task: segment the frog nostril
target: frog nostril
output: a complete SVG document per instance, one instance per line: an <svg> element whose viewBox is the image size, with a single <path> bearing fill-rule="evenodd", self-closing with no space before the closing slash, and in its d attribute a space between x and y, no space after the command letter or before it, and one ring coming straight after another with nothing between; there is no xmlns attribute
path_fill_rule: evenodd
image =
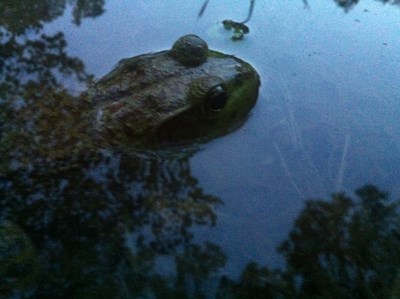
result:
<svg viewBox="0 0 400 299"><path fill-rule="evenodd" d="M238 73L235 75L235 79L236 83L239 83L243 81L244 80L244 76L243 73L239 72L241 73Z"/></svg>

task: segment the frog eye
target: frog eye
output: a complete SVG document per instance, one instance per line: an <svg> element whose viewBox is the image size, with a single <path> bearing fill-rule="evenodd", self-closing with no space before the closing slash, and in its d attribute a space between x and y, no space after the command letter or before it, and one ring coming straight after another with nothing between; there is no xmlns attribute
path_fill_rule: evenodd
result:
<svg viewBox="0 0 400 299"><path fill-rule="evenodd" d="M215 111L219 111L223 109L224 108L226 104L228 99L228 95L223 86L219 85L215 87L214 87L210 93L207 100L206 105L207 110Z"/></svg>

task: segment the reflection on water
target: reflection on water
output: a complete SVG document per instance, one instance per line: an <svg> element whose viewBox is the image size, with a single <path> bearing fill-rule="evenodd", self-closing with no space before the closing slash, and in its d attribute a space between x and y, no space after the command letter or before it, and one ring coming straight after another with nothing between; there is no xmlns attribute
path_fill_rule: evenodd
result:
<svg viewBox="0 0 400 299"><path fill-rule="evenodd" d="M112 298L125 293L140 294L150 287L157 275L151 270L158 255L178 257L182 254L195 258L209 258L209 251L224 260L219 248L213 244L198 245L192 242L193 237L192 228L201 225L214 226L216 221L214 206L220 204L218 198L205 194L191 175L187 159L162 161L158 160L144 161L122 155L99 153L79 162L79 167L56 162L43 165L39 168L14 170L3 178L1 207L2 215L2 277L7 277L1 288L11 294L16 291L22 294L32 292L35 296L52 298L72 294L77 297L107 293ZM206 270L205 276L214 270L207 266ZM19 284L8 284L16 280Z"/></svg>
<svg viewBox="0 0 400 299"><path fill-rule="evenodd" d="M232 40L242 40L245 34L247 34L251 31L245 23L251 19L255 5L256 0L249 0L249 8L247 16L244 21L240 22L235 21L226 19L221 22L226 30L233 30ZM357 0L333 0L336 4L346 12L347 12L360 2ZM400 5L400 0L374 0L384 4L395 5ZM205 0L202 5L198 14L198 17L201 17L204 13L209 3L209 0ZM304 4L304 8L310 9L311 7L308 0L302 0L303 4Z"/></svg>
<svg viewBox="0 0 400 299"><path fill-rule="evenodd" d="M65 50L66 42L61 31L51 36L39 33L43 23L60 15L65 7L64 1L50 7L38 2L35 7L43 8L44 15L38 14L35 20L22 20L16 24L3 24L1 33L2 65L1 83L2 113L1 165L0 288L2 294L9 297L55 298L60 297L136 297L153 291L158 296L188 293L187 280L194 281L193 293L201 293L201 283L224 264L226 258L218 246L208 242L201 244L194 244L192 228L196 226L213 226L217 222L213 207L222 203L219 199L203 192L196 179L190 174L189 155L166 159L152 157L142 158L132 155L96 149L88 140L86 128L90 123L82 112L87 110L89 105L84 96L75 96L63 87L63 80L85 81L90 78L85 71L83 64L78 58L69 57ZM95 16L102 11L102 2L79 1L74 7L74 21L79 24L81 17ZM169 257L176 261L176 279L164 280L157 272L154 265L159 255ZM7 20L14 22L25 7L3 5Z"/></svg>
<svg viewBox="0 0 400 299"><path fill-rule="evenodd" d="M286 258L286 268L278 270L272 270L254 263L249 263L241 274L240 280L236 282L226 278L221 278L219 291L223 291L221 298L238 298L398 298L400 294L400 255L398 249L400 245L400 212L399 207L400 201L389 200L388 195L372 185L367 185L355 191L357 197L353 198L343 193L333 194L330 200L312 199L306 201L305 206L296 220L288 238L278 247L278 251Z"/></svg>
<svg viewBox="0 0 400 299"><path fill-rule="evenodd" d="M343 8L346 12L350 10L353 7L361 1L357 0L345 0L347 1L341 0L334 0L334 1L339 7ZM400 2L397 0L374 0L384 4L395 5L400 5Z"/></svg>
<svg viewBox="0 0 400 299"><path fill-rule="evenodd" d="M2 180L1 221L0 232L1 266L0 271L2 279L0 288L4 294L39 298L103 296L110 298L134 298L152 294L157 298L204 298L210 291L210 284L214 287L218 298L307 298L334 294L340 298L385 298L390 294L399 295L398 271L400 264L400 220L399 201L390 201L387 194L370 184L356 191L356 199L343 194L334 194L331 200L309 199L298 217L288 238L277 250L285 257L287 265L284 269L273 270L253 262L247 265L238 281L219 274L227 261L224 249L210 242L196 243L193 232L197 226L215 226L218 222L214 208L222 202L218 198L205 193L191 174L188 159L143 161L124 155L99 153L71 168L52 163L39 169L10 170ZM161 258L170 260L168 272L156 265Z"/></svg>
<svg viewBox="0 0 400 299"><path fill-rule="evenodd" d="M201 227L212 228L218 225L217 208L228 203L203 189L190 167L190 154L175 157L139 156L128 153L96 149L85 137L85 129L88 123L80 111L88 109L85 99L73 94L63 86L66 81L73 81L80 86L90 78L79 58L68 56L64 34L44 35L41 31L43 24L61 15L66 7L66 1L12 1L0 1L0 103L1 107L0 174L0 293L6 298L204 298L214 295L219 298L398 298L400 294L400 201L392 199L376 186L368 185L356 190L354 197L344 193L334 193L330 199L309 199L295 221L289 234L276 250L286 261L284 268L276 269L250 259L238 278L231 276L223 270L229 260L226 249L208 240L199 242L195 232ZM75 23L79 24L83 18L99 16L103 11L104 1L71 1ZM35 10L35 15L24 13Z"/></svg>
<svg viewBox="0 0 400 299"><path fill-rule="evenodd" d="M22 94L25 88L29 88L29 84L33 82L55 88L58 84L57 75L75 75L80 82L87 78L83 64L78 58L68 56L65 51L66 43L63 32L59 32L52 35L47 35L41 32L44 23L50 22L61 15L65 8L65 1L50 2L46 1L12 1L0 1L0 98L5 99ZM81 18L87 16L94 16L99 13L97 5L87 7L74 4L75 20L78 24ZM37 13L32 14L33 10Z"/></svg>

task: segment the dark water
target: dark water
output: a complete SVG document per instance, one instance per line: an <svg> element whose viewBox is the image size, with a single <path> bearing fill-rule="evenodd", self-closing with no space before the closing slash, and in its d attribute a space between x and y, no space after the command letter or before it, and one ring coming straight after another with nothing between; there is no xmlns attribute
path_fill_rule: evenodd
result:
<svg viewBox="0 0 400 299"><path fill-rule="evenodd" d="M241 21L247 17L249 1L211 1L201 19L197 17L203 1L0 1L0 117L1 121L0 162L0 298L357 298L400 298L400 217L398 207L400 191L400 88L400 21L400 3L396 1L257 1L249 25L250 33L241 41L233 42L220 23L225 18ZM206 39L210 47L249 61L260 72L262 83L258 102L245 125L233 133L210 142L187 154L163 157L93 149L82 136L84 121L80 112L86 107L77 95L86 88L86 82L106 74L119 59L168 48L179 36L193 32Z"/></svg>

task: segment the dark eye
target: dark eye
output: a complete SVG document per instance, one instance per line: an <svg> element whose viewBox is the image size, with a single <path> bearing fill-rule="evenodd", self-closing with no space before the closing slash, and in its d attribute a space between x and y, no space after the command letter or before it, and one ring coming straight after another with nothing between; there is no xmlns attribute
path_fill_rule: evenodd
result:
<svg viewBox="0 0 400 299"><path fill-rule="evenodd" d="M207 108L212 111L219 111L223 109L227 103L228 97L227 93L221 85L219 85L214 88L209 95L207 103Z"/></svg>

